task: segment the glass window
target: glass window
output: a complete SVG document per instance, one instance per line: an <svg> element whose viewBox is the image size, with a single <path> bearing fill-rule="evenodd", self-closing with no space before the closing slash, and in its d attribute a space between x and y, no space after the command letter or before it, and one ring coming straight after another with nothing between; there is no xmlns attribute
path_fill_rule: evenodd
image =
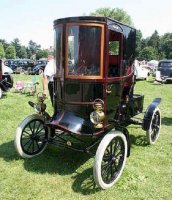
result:
<svg viewBox="0 0 172 200"><path fill-rule="evenodd" d="M62 70L62 26L58 26L55 30L55 38L54 42L55 40L54 48L56 49L55 58L56 67L57 73L58 74L60 75Z"/></svg>
<svg viewBox="0 0 172 200"><path fill-rule="evenodd" d="M171 67L172 67L172 62L161 62L159 65L159 67L168 67L166 68Z"/></svg>
<svg viewBox="0 0 172 200"><path fill-rule="evenodd" d="M109 47L108 45L109 52L108 50L109 54L109 60L108 73L108 77L110 78L119 77L120 75L120 48L121 34L117 32L110 30L109 31Z"/></svg>
<svg viewBox="0 0 172 200"><path fill-rule="evenodd" d="M97 26L77 25L73 25L72 27L71 25L67 27L67 54L68 58L67 62L67 76L100 76L100 68L101 62L100 64L101 52L101 27Z"/></svg>
<svg viewBox="0 0 172 200"><path fill-rule="evenodd" d="M109 44L109 55L119 55L119 41L110 41Z"/></svg>

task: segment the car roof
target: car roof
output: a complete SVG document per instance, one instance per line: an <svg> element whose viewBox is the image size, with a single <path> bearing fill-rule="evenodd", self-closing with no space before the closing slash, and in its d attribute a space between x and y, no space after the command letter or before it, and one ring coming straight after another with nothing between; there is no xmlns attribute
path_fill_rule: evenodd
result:
<svg viewBox="0 0 172 200"><path fill-rule="evenodd" d="M165 60L160 60L159 63L162 62L172 62L172 59L169 59Z"/></svg>

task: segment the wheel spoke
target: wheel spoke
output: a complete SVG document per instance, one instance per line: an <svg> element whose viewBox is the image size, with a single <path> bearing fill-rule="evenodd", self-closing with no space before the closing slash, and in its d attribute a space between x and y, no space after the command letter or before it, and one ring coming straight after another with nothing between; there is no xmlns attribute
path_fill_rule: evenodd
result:
<svg viewBox="0 0 172 200"><path fill-rule="evenodd" d="M110 142L105 151L105 153L103 157L102 166L101 164L102 176L103 180L107 183L111 182L111 181L117 177L121 169L123 163L124 157L124 144L120 137L116 137Z"/></svg>
<svg viewBox="0 0 172 200"><path fill-rule="evenodd" d="M30 139L24 144L23 144L23 140L22 143L23 145L22 146L25 147L30 141L32 144L32 140Z"/></svg>
<svg viewBox="0 0 172 200"><path fill-rule="evenodd" d="M32 141L27 148L26 151L29 152L31 152L28 150L30 150L32 143ZM30 139L30 141L31 141L31 140Z"/></svg>
<svg viewBox="0 0 172 200"><path fill-rule="evenodd" d="M23 133L27 133L25 134L30 136L30 133L27 131L25 130L24 129Z"/></svg>
<svg viewBox="0 0 172 200"><path fill-rule="evenodd" d="M37 128L35 132L37 134L39 129L41 125L41 123L39 123ZM45 128L40 129L43 130ZM40 132L40 131L39 130L39 132Z"/></svg>
<svg viewBox="0 0 172 200"><path fill-rule="evenodd" d="M44 127L40 128L42 129L36 131L35 134L36 135L37 135L42 132L43 129L44 131Z"/></svg>
<svg viewBox="0 0 172 200"><path fill-rule="evenodd" d="M111 172L111 168L112 162L113 161L109 162L106 164L106 168L105 166L102 172L102 178L103 176L105 180L106 179L107 182L108 180L108 178L110 173L108 172Z"/></svg>
<svg viewBox="0 0 172 200"><path fill-rule="evenodd" d="M33 131L31 125L33 123L31 123L28 125L31 132L33 135Z"/></svg>

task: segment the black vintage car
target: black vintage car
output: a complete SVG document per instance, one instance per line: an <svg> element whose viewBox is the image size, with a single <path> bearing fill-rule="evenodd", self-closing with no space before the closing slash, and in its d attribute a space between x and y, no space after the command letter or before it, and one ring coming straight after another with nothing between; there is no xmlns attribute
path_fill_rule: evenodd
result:
<svg viewBox="0 0 172 200"><path fill-rule="evenodd" d="M37 60L34 66L30 72L28 73L30 74L34 74L38 75L43 73L48 61L46 60Z"/></svg>
<svg viewBox="0 0 172 200"><path fill-rule="evenodd" d="M8 59L10 60L6 60L4 63L12 69L14 73L23 73L27 74L32 70L34 66L34 62L32 60L28 59Z"/></svg>
<svg viewBox="0 0 172 200"><path fill-rule="evenodd" d="M3 92L7 92L9 89L13 87L13 79L11 75L7 73L5 73L4 74L2 65L2 61L0 58L0 99L2 96Z"/></svg>
<svg viewBox="0 0 172 200"><path fill-rule="evenodd" d="M112 19L104 17L97 17L85 16L81 17L77 17L58 19L54 21L56 73L54 80L54 113L51 117L46 111L45 97L38 93L38 103L29 102L30 106L34 107L38 114L31 115L25 118L20 124L17 129L15 139L15 146L19 155L24 158L31 158L38 155L44 151L49 143L57 145L57 147L65 147L69 149L87 153L91 155L95 156L93 171L94 179L98 186L104 189L109 188L117 182L123 171L127 158L130 154L130 135L127 129L127 125L134 124L139 125L146 133L148 144L154 144L157 140L160 132L161 124L161 116L158 106L161 100L160 98L154 99L145 112L143 119L138 120L137 115L143 112L144 95L134 94L134 87L135 83L133 65L135 49L136 31L135 29Z"/></svg>
<svg viewBox="0 0 172 200"><path fill-rule="evenodd" d="M163 60L159 61L159 62L156 74L157 74L157 80L160 79L158 80L164 83L171 82L172 82L172 58L170 61L170 59L168 60Z"/></svg>

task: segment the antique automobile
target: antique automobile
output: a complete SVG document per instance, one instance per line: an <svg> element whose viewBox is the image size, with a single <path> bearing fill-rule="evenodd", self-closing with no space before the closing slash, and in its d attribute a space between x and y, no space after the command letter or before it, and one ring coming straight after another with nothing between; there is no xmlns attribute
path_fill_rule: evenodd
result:
<svg viewBox="0 0 172 200"><path fill-rule="evenodd" d="M17 129L14 143L17 151L20 156L24 158L31 158L38 155L44 151L48 144L54 144L60 147L64 147L95 156L95 160L93 168L93 173L95 182L100 188L105 189L109 188L117 182L123 171L127 158L130 154L130 136L126 126L133 124L138 124L146 133L148 144L154 144L158 138L160 132L161 122L161 118L160 111L158 107L161 99L157 98L148 106L143 119L138 120L135 116L143 112L143 107L144 95L134 94L134 72L132 66L134 57L136 30L117 21L103 17L87 17L85 16L60 19L54 20L55 44L56 76L54 79L54 113L51 117L46 111L45 97L38 93L38 103L29 102L29 105L33 107L38 113L25 118L20 124Z"/></svg>
<svg viewBox="0 0 172 200"><path fill-rule="evenodd" d="M165 83L172 82L172 60L168 59L170 60L160 60L158 66L156 73L156 81L163 83Z"/></svg>
<svg viewBox="0 0 172 200"><path fill-rule="evenodd" d="M13 79L10 73L11 73L12 70L6 66L4 66L3 62L0 58L0 98L2 97L3 93L8 91L9 89L13 87Z"/></svg>

